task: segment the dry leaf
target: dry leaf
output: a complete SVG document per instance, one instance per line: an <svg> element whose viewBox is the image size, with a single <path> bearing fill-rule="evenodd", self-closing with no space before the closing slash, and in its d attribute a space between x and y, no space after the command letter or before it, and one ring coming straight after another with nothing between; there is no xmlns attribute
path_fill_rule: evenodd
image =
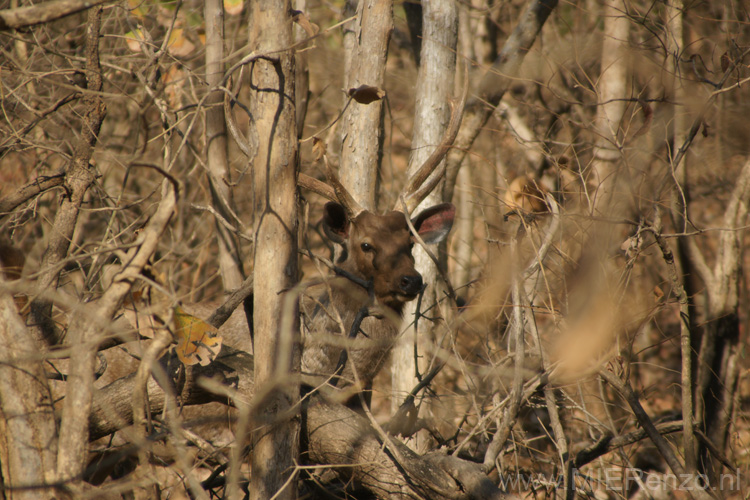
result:
<svg viewBox="0 0 750 500"><path fill-rule="evenodd" d="M376 87L365 85L361 85L358 87L349 89L348 94L351 97L360 104L368 104L382 99L386 94L385 90Z"/></svg>
<svg viewBox="0 0 750 500"><path fill-rule="evenodd" d="M523 212L544 213L549 211L546 201L546 195L548 191L538 180L529 175L522 175L514 179L510 184L504 196L504 203L509 210L519 210Z"/></svg>
<svg viewBox="0 0 750 500"><path fill-rule="evenodd" d="M193 51L195 47L186 37L182 28L175 28L171 33L167 47L169 53L177 57L184 57L190 55Z"/></svg>
<svg viewBox="0 0 750 500"><path fill-rule="evenodd" d="M238 15L242 12L243 8L243 0L224 0L223 5L226 12L230 15Z"/></svg>
<svg viewBox="0 0 750 500"><path fill-rule="evenodd" d="M125 34L126 43L129 49L134 52L141 52L141 42L144 38L142 33L140 29L136 29L138 30L131 31Z"/></svg>
<svg viewBox="0 0 750 500"><path fill-rule="evenodd" d="M186 80L185 73L181 70L179 65L176 64L171 67L162 78L165 85L165 94L168 98L169 103L172 109L176 109L180 108L182 104L181 100L182 92Z"/></svg>
<svg viewBox="0 0 750 500"><path fill-rule="evenodd" d="M222 338L216 329L204 321L187 313L177 306L174 311L175 334L177 341L176 351L179 359L185 365L199 364L205 366L211 363L220 352L222 344Z"/></svg>
<svg viewBox="0 0 750 500"><path fill-rule="evenodd" d="M314 159L315 162L320 161L320 160L326 153L326 143L321 139L317 137L313 137L313 149L312 147Z"/></svg>

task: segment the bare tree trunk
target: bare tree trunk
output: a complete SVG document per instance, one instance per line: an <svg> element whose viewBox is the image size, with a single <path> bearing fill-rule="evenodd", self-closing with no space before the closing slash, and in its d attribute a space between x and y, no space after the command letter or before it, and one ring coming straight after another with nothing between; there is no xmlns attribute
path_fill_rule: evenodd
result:
<svg viewBox="0 0 750 500"><path fill-rule="evenodd" d="M309 96L309 76L310 78L307 51L296 52L295 59L295 75L296 79L295 88L295 100L296 112L297 134L298 138L302 138L304 134L305 119L307 112ZM298 42L305 39L308 35L298 23L295 29L295 41ZM306 0L295 0L294 7L296 11L304 13L306 10Z"/></svg>
<svg viewBox="0 0 750 500"><path fill-rule="evenodd" d="M67 480L80 477L84 469L88 444L88 418L92 405L95 361L99 343L105 336L101 334L111 322L114 314L152 256L162 234L174 212L177 196L177 188L175 184L165 181L162 191L162 199L156 211L139 235L138 244L127 253L123 266L116 274L113 282L93 308L79 308L71 320L68 331L68 342L72 350L60 425L60 434L57 463L58 480Z"/></svg>
<svg viewBox="0 0 750 500"><path fill-rule="evenodd" d="M367 210L376 210L377 177L382 154L383 129L382 125L384 100L379 100L368 104L361 104L352 100L342 118L342 145L339 174L340 179L354 197ZM350 63L346 85L347 89L366 85L383 89L385 78L385 66L390 35L393 27L392 13L393 9L392 0L360 0L357 10L357 18L348 42L352 44L349 57Z"/></svg>
<svg viewBox="0 0 750 500"><path fill-rule="evenodd" d="M354 479L377 499L415 499L419 498L467 500L474 499L519 499L514 495L502 492L481 470L478 464L439 452L417 455L399 441L387 435L364 417L340 404L330 403L314 393L306 406L306 426L301 430L307 443L310 460L315 463L345 465L336 470L344 480ZM254 359L246 353L232 349L223 349L219 357L220 363L194 367L185 383L180 396L185 405L201 404L212 401L227 403L226 393L232 394L235 402L248 400L262 387L254 383L253 376ZM126 403L133 390L135 375L120 379L102 389L91 416L92 437L101 437L130 424L132 420L132 406ZM152 415L163 411L166 395L153 378L147 383L151 396L147 402ZM203 379L225 380L232 385L219 390L207 390L209 386L199 381Z"/></svg>
<svg viewBox="0 0 750 500"><path fill-rule="evenodd" d="M412 149L407 173L410 178L427 159L441 140L447 128L451 113L449 103L452 93L456 63L458 17L456 4L453 0L423 2L423 26L419 73L418 77ZM433 341L435 324L422 317L416 331L412 323L393 351L392 358L393 362L392 383L394 411L419 381L416 375L418 369L423 374L427 366L418 366L415 357L415 341L420 356L424 356L426 346ZM413 250L416 266L427 285L422 298L422 305L428 307L435 305L440 298L437 267L421 247ZM443 201L443 185L441 182L417 208L416 212ZM415 319L417 300L407 304L404 311L404 317L409 324ZM435 307L428 312L431 318L439 315L439 308Z"/></svg>
<svg viewBox="0 0 750 500"><path fill-rule="evenodd" d="M52 397L39 356L39 347L28 334L26 327L18 314L12 295L4 290L5 281L0 270L0 354L0 424L0 470L6 500L53 498L54 489L43 487L54 482L57 449L57 438Z"/></svg>
<svg viewBox="0 0 750 500"><path fill-rule="evenodd" d="M299 401L299 388L290 375L300 367L297 349L299 327L296 301L287 305L284 292L298 281L297 244L297 134L295 104L295 76L294 53L287 48L294 42L289 0L255 2L251 28L257 42L252 49L261 53L274 52L267 58L259 59L252 68L251 79L252 98L251 109L255 119L258 149L256 156L252 159L255 189L255 233L253 325L254 336L255 380L258 386L273 388L265 397L261 420L272 424L261 426L253 437L251 484L251 498L259 500L274 498L286 499L297 498L295 481L288 482L293 473L299 450L299 423L297 419L280 416L288 411ZM244 436L237 436L238 443L242 443Z"/></svg>
<svg viewBox="0 0 750 500"><path fill-rule="evenodd" d="M697 351L696 337L692 331L695 320L694 293L692 272L684 238L677 238L678 252L681 276L679 277L683 290L683 295L687 314L681 318L681 341L682 369L681 378L682 412L684 426L683 435L683 445L685 457L685 467L691 473L696 472L696 444L693 426L695 414L693 388L695 361L694 350ZM673 76L673 92L674 107L672 149L670 159L674 158L675 148L684 143L688 129L687 110L684 104L687 96L681 76L680 63L683 44L682 0L671 0L666 11L666 32L667 50L669 59L668 66ZM673 165L675 178L677 185L672 191L672 220L677 232L687 232L686 219L689 198L687 178L687 157L677 165Z"/></svg>
<svg viewBox="0 0 750 500"><path fill-rule="evenodd" d="M213 206L224 219L231 220L234 207L231 189L229 187L231 180L227 152L227 132L223 107L224 95L222 91L214 90L206 100L206 125L205 129L208 172ZM224 12L223 3L219 0L207 0L205 4L206 46L206 79L209 89L221 82L224 76L223 48L224 40ZM238 239L221 222L216 221L217 240L219 251L218 260L225 291L238 288L244 279Z"/></svg>
<svg viewBox="0 0 750 500"><path fill-rule="evenodd" d="M706 324L699 354L696 390L696 407L701 409L703 429L716 447L722 452L726 446L737 382L739 366L740 326L739 306L741 271L741 227L748 214L748 198L750 194L750 160L743 165L725 212L722 227L728 228L719 235L716 260L713 270L709 269L696 246L691 251L691 262L706 283L708 295L706 307ZM704 444L699 447L701 471L707 473L713 484L720 467Z"/></svg>
<svg viewBox="0 0 750 500"><path fill-rule="evenodd" d="M471 280L471 271L470 267L473 250L474 198L474 185L475 181L470 158L466 157L456 176L457 200L457 217L454 226L453 247L454 269L451 279L459 297L467 297L468 289L459 290ZM470 17L470 5L459 3L458 52L462 58L470 60L477 60L477 55L481 49L482 54L487 54L486 47L487 37L480 34L478 28ZM471 5L478 4L478 0L474 0ZM460 76L456 75L456 85Z"/></svg>
<svg viewBox="0 0 750 500"><path fill-rule="evenodd" d="M451 279L459 297L468 295L468 289L460 289L468 284L472 278L472 262L474 234L474 184L471 165L467 165L460 169L457 180L458 196L457 218L453 243L454 253L453 257L455 262L453 275ZM467 164L470 159L466 159Z"/></svg>
<svg viewBox="0 0 750 500"><path fill-rule="evenodd" d="M80 307L76 309L69 324L66 342L71 348L70 366L61 416L57 461L57 480L66 481L80 478L85 466L88 448L88 431L87 418L92 407L95 359L99 344L104 337L101 332L106 330L125 296L139 278L144 267L150 260L164 231L172 216L176 205L178 186L175 179L169 178L162 183L162 198L156 210L135 240L134 245L123 258L121 266L110 285L93 307ZM98 31L101 7L90 10L87 50L89 60L96 60L98 72L98 51L94 51L99 38ZM173 158L170 140L171 134L166 132L163 153L164 171L171 167ZM158 105L166 130L172 130L169 117L162 106Z"/></svg>
<svg viewBox="0 0 750 500"><path fill-rule="evenodd" d="M66 174L64 184L68 195L63 197L52 227L50 240L43 256L40 273L35 292L36 297L31 305L31 332L40 344L48 343L53 345L59 342L57 329L52 320L52 302L40 295L57 289L61 269L58 265L67 255L79 215L80 208L88 189L95 179L95 172L90 163L92 154L107 107L99 94L103 83L99 58L99 38L101 19L101 6L89 10L86 43L86 72L87 88L92 92L84 98L86 109L80 139L75 148L72 161Z"/></svg>
<svg viewBox="0 0 750 500"><path fill-rule="evenodd" d="M609 214L615 208L610 204L622 198L613 195L618 177L621 173L619 167L621 163L621 139L619 135L620 127L626 104L628 71L629 67L627 55L629 28L630 23L625 14L625 0L608 0L603 7L602 13L604 23L600 73L597 88L598 107L595 122L595 128L597 135L591 167L598 187L593 209L600 213Z"/></svg>

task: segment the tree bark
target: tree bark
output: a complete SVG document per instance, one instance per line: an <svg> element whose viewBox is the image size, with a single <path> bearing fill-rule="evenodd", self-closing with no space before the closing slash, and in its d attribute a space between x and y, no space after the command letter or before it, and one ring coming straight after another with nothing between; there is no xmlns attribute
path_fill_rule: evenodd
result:
<svg viewBox="0 0 750 500"><path fill-rule="evenodd" d="M64 185L66 192L52 226L50 240L43 256L39 278L36 284L35 297L30 306L32 327L30 331L40 345L55 344L59 342L57 329L52 320L52 302L42 296L45 292L57 289L60 272L59 264L67 255L79 215L80 208L90 185L95 181L95 171L89 164L106 111L106 106L100 94L103 84L99 54L99 41L102 7L96 7L89 11L86 39L86 71L87 89L92 92L86 94L83 100L86 108L80 139L76 145L71 164L65 176Z"/></svg>
<svg viewBox="0 0 750 500"><path fill-rule="evenodd" d="M696 443L693 426L695 413L693 388L695 363L694 350L697 351L696 337L692 331L696 322L693 297L695 293L688 254L684 238L677 238L680 276L676 277L679 281L675 287L681 307L681 347L682 363L681 380L682 412L684 425L683 442L686 469L692 473L696 471ZM673 85L672 91L675 103L673 121L672 153L670 159L674 157L674 146L684 142L687 130L687 109L678 103L686 103L686 94L680 71L681 54L683 45L682 0L671 0L666 11L666 40ZM677 184L672 191L672 219L677 232L687 232L686 218L689 199L687 179L687 158L674 168L674 177Z"/></svg>
<svg viewBox="0 0 750 500"><path fill-rule="evenodd" d="M110 285L95 306L77 308L69 324L66 341L72 350L60 425L60 434L57 459L57 479L61 481L75 480L81 477L87 457L88 435L87 420L92 404L96 352L103 336L98 334L105 330L120 306L125 295L129 292L156 249L160 238L172 216L176 205L178 187L175 180L168 177L162 185L162 198L157 209L135 240L135 245L126 254L121 267ZM87 50L89 54L88 59L97 61L97 75L101 78L98 66L98 38L101 8L95 8L90 13ZM168 134L164 151L165 165L169 165L171 160ZM162 116L165 123L169 123L168 117ZM98 128L91 131L94 137Z"/></svg>
<svg viewBox="0 0 750 500"><path fill-rule="evenodd" d="M376 211L377 178L382 156L383 128L382 124L384 99L367 104L361 104L353 100L349 104L342 118L342 148L340 158L339 176L341 181L361 206L370 211ZM392 0L360 0L357 9L357 19L351 22L355 24L349 36L350 49L348 78L345 82L346 89L367 85L383 89L385 80L385 66L390 35L393 28L392 12L393 8Z"/></svg>
<svg viewBox="0 0 750 500"><path fill-rule="evenodd" d="M417 83L414 126L411 151L407 173L408 178L414 175L431 154L444 135L451 115L449 100L452 96L456 66L456 56L458 17L456 4L452 0L423 2L422 38L419 73ZM415 355L415 344L421 356L426 355L426 346L433 342L436 324L423 318L417 323L418 329L414 328L417 301L412 301L404 308L404 317L409 327L392 352L392 363L395 368L392 372L393 407L395 411L419 380L416 372L425 373L427 365L417 366ZM438 293L440 277L435 264L423 249L418 246L413 251L415 266L427 285L421 302L424 308L437 305L442 294ZM426 208L443 202L443 180L415 210L415 214ZM430 309L429 317L439 316L439 307ZM439 245L433 245L433 254ZM433 175L438 175L439 165Z"/></svg>
<svg viewBox="0 0 750 500"><path fill-rule="evenodd" d="M706 267L701 254L696 251L691 254L694 268L704 270L702 277L707 285L706 324L698 359L698 371L696 387L696 407L701 407L702 425L705 433L719 450L724 450L730 425L739 365L740 328L739 309L741 270L741 227L749 212L750 180L750 159L743 166L724 214L722 227L729 229L721 232L717 246L716 262L711 276L705 274ZM704 444L698 447L702 470L713 480L719 472L717 463Z"/></svg>
<svg viewBox="0 0 750 500"><path fill-rule="evenodd" d="M0 375L0 470L5 498L9 500L33 500L41 497L48 498L55 496L54 489L45 485L53 484L57 449L57 438L53 407L53 401L39 354L39 347L28 334L25 326L17 311L12 295L3 291L5 282L0 271Z"/></svg>
<svg viewBox="0 0 750 500"><path fill-rule="evenodd" d="M259 52L274 52L272 57L260 59L253 66L251 76L251 108L256 124L258 151L252 160L255 186L255 232L253 324L254 328L255 381L259 385L276 388L266 399L261 419L272 424L261 427L253 437L251 499L263 500L270 498L295 498L297 489L294 481L288 482L298 456L298 419L279 416L294 407L300 397L298 385L292 382L292 372L299 370L298 338L299 324L296 302L290 308L286 303L284 291L294 286L298 279L297 246L297 129L295 121L295 77L294 54L289 48L293 43L293 27L288 0L254 2L251 30L257 38L253 49ZM237 436L237 441L242 444L244 436ZM284 317L293 319L285 326Z"/></svg>
<svg viewBox="0 0 750 500"><path fill-rule="evenodd" d="M625 0L610 0L604 3L602 14L604 18L603 39L601 51L601 67L597 87L597 97L598 105L595 126L596 137L592 163L592 169L597 190L593 209L597 215L608 215L617 209L612 204L623 197L614 196L618 178L622 176L620 167L622 158L621 147L620 127L626 104L629 65L627 55L630 20L625 16Z"/></svg>
<svg viewBox="0 0 750 500"><path fill-rule="evenodd" d="M13 9L0 10L0 31L24 28L52 21L101 4L106 0L54 0L31 6Z"/></svg>
<svg viewBox="0 0 750 500"><path fill-rule="evenodd" d="M209 182L211 190L212 204L219 214L227 220L233 220L231 213L235 210L230 185L231 180L227 152L227 133L223 105L224 95L221 90L214 90L206 99L207 108L205 113L206 125L205 131ZM224 12L223 3L219 0L206 0L205 5L206 47L206 79L209 89L221 83L224 76L223 50L224 38ZM218 261L225 291L233 290L240 286L244 277L238 239L224 225L216 221L217 242L219 250Z"/></svg>
<svg viewBox="0 0 750 500"><path fill-rule="evenodd" d="M85 466L88 441L88 429L86 416L90 414L94 389L94 376L96 356L98 345L104 337L100 332L105 331L132 285L138 280L142 270L154 253L160 238L173 214L177 197L177 187L168 183L163 188L163 196L156 212L139 235L138 244L126 256L125 263L113 282L93 308L85 309L81 307L75 313L69 325L67 343L73 348L70 360L70 372L67 379L65 397L62 407L57 465L58 480L64 481L80 478Z"/></svg>

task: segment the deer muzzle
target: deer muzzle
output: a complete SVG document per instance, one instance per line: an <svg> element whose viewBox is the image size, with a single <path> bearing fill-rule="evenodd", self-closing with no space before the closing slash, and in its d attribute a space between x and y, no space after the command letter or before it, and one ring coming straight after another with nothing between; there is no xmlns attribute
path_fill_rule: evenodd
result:
<svg viewBox="0 0 750 500"><path fill-rule="evenodd" d="M400 278L399 287L400 290L403 295L413 298L422 291L423 283L422 276L418 273L411 275L404 275Z"/></svg>

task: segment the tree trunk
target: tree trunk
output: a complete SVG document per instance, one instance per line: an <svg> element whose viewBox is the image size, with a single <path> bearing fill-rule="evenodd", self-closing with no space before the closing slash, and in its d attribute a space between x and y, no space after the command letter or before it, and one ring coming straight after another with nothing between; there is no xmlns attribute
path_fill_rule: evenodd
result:
<svg viewBox="0 0 750 500"><path fill-rule="evenodd" d="M341 404L329 403L316 394L305 404L302 433L307 446L308 460L313 463L345 465L336 470L344 479L354 479L377 499L452 499L456 500L485 499L518 499L513 495L504 493L482 472L477 464L438 452L418 456L398 440L388 437L388 445L384 447L385 434L375 429L367 419ZM238 405L246 404L254 396L256 385L253 379L253 357L225 346L215 362L205 367L197 366L190 370L180 395L181 401L186 405L206 403L212 401L227 403L227 397L221 391L210 392L199 379L223 380L232 386L228 390L240 397L234 403ZM117 380L101 390L91 415L91 437L101 437L132 423L132 407L127 402L133 389L134 375ZM149 380L149 408L153 415L164 410L165 393L153 378Z"/></svg>
<svg viewBox="0 0 750 500"><path fill-rule="evenodd" d="M0 309L0 398L0 471L6 500L21 500L54 497L54 489L40 486L54 482L57 450L57 438L52 397L43 368L38 356L39 347L28 334L25 326L18 314L12 295L4 291L5 282L0 271ZM31 490L22 487L34 486Z"/></svg>
<svg viewBox="0 0 750 500"><path fill-rule="evenodd" d="M251 109L255 120L258 148L256 156L252 159L255 189L255 233L253 325L254 336L255 380L258 385L269 388L259 419L272 424L259 427L253 438L251 485L251 499L262 500L270 498L295 498L297 489L294 481L288 482L298 456L299 419L280 416L296 405L299 398L299 386L292 381L292 372L299 370L298 340L299 330L296 301L287 303L283 292L294 286L298 279L297 246L297 129L296 125L294 52L286 49L293 44L293 28L288 0L254 2L251 30L257 41L251 49L261 53L274 52L267 58L259 59L253 66L251 76ZM237 436L238 447L242 445L243 436Z"/></svg>
<svg viewBox="0 0 750 500"><path fill-rule="evenodd" d="M696 472L696 451L693 424L695 416L694 397L693 391L696 357L692 354L698 351L698 336L692 331L696 323L694 298L695 294L694 279L684 238L677 238L677 252L681 275L680 280L685 292L687 315L681 319L682 333L681 343L682 363L681 386L683 423L684 421L683 442L686 469L691 473ZM680 67L683 43L682 0L671 0L668 5L665 22L667 47L670 65L668 66L672 81L672 92L674 101L673 134L670 155L670 160L674 159L676 149L684 143L688 129L688 111L685 105L687 97ZM690 200L688 191L687 174L687 157L677 165L672 165L677 186L671 192L671 215L676 232L687 232L687 207Z"/></svg>
<svg viewBox="0 0 750 500"><path fill-rule="evenodd" d="M103 82L99 57L99 42L102 7L95 7L89 11L86 32L86 74L87 88L92 92L84 98L86 109L80 139L76 145L72 160L65 177L64 184L68 195L63 197L52 226L50 240L43 256L40 275L36 284L35 299L30 305L31 333L41 345L48 344L54 345L60 341L56 327L52 319L52 302L40 295L57 289L60 273L60 262L67 257L70 245L79 216L80 209L89 188L94 181L96 173L90 164L91 158L106 111L106 105L98 92L102 91Z"/></svg>
<svg viewBox="0 0 750 500"><path fill-rule="evenodd" d="M741 241L742 230L740 229L748 214L748 197L750 193L750 159L743 166L725 211L722 227L729 229L720 234L717 249L717 256L712 275L708 274L702 256L696 251L691 252L691 260L707 284L706 327L704 331L698 361L696 408L699 408L704 431L718 449L723 451L726 445L740 365L739 360L740 332L739 309L742 246ZM702 472L706 472L713 482L720 471L720 467L705 445L701 445L698 453Z"/></svg>
<svg viewBox="0 0 750 500"><path fill-rule="evenodd" d="M232 220L232 214L235 210L230 186L231 180L228 162L227 147L227 133L223 107L224 93L220 90L214 90L206 100L206 125L205 129L208 173L213 205L219 214L227 220ZM223 48L224 40L224 12L223 3L219 0L207 0L205 4L206 48L206 79L209 89L219 84L224 76ZM215 222L219 252L218 260L225 291L233 290L241 285L243 278L242 261L240 256L238 239L219 221Z"/></svg>
<svg viewBox="0 0 750 500"><path fill-rule="evenodd" d="M611 204L622 198L613 196L618 177L622 175L620 168L622 158L621 151L620 125L624 113L628 88L627 81L629 68L627 53L630 20L625 16L625 0L609 0L603 5L602 15L604 19L603 38L601 54L601 66L597 89L597 97L598 105L595 126L597 135L592 163L592 169L597 190L593 209L600 215L607 215L616 209Z"/></svg>
<svg viewBox="0 0 750 500"><path fill-rule="evenodd" d="M452 95L456 62L458 18L456 3L452 0L424 2L422 6L423 16L423 26L419 73L417 82L414 127L408 173L410 179L432 153L441 140L447 128L451 113L448 102ZM434 331L436 324L422 317L416 331L413 323L415 316L417 301L406 304L404 312L405 321L411 325L393 351L392 358L394 369L392 373L393 406L395 410L404 400L406 396L419 381L416 376L417 368L423 375L428 365L417 366L414 351L414 342L423 361L428 361L426 347L434 341ZM417 270L427 285L422 300L422 308L434 306L442 296L439 292L439 274L433 261L421 247L417 246L413 252ZM430 206L443 202L443 183L441 182L416 209L415 214ZM432 318L439 315L439 307L433 307L427 315ZM431 248L434 255L438 245Z"/></svg>
<svg viewBox="0 0 750 500"><path fill-rule="evenodd" d="M377 209L376 200L378 172L382 157L383 128L382 124L384 99L367 104L361 104L353 100L349 104L342 118L342 145L339 174L340 179L354 197L365 209L373 211ZM393 25L392 13L393 9L392 0L360 0L357 10L357 18L351 22L355 24L348 40L351 45L349 57L350 65L345 84L347 90L362 85L384 88L386 60L389 40Z"/></svg>

